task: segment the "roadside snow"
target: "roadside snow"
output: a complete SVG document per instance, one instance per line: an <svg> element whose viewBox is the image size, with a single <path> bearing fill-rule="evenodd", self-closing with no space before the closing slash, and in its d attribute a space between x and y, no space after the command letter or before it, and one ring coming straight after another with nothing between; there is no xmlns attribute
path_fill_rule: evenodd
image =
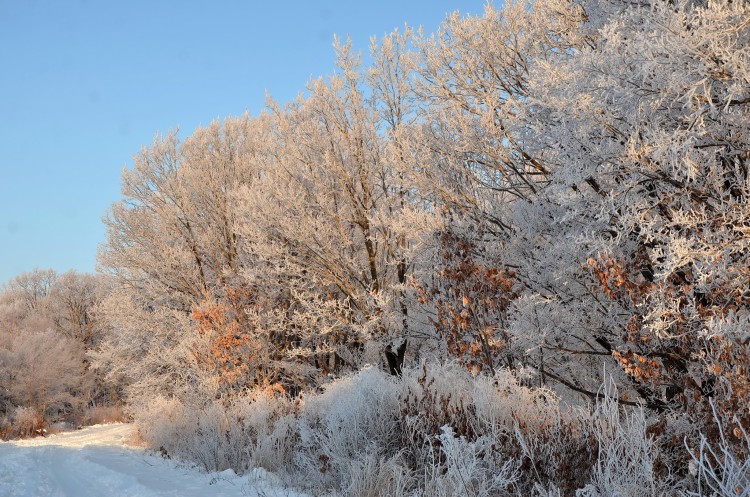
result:
<svg viewBox="0 0 750 497"><path fill-rule="evenodd" d="M251 474L239 477L230 470L209 474L146 453L144 449L125 445L133 438L134 428L129 424L94 425L81 431L65 433L44 438L10 442L0 442L0 496L5 497L239 497L307 497L303 494L286 490L277 483L273 475L259 469L254 470Z"/></svg>

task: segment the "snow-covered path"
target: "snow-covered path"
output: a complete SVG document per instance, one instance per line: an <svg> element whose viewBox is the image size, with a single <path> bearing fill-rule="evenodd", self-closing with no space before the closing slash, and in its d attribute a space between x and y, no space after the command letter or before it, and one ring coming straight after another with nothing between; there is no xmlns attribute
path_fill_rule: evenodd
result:
<svg viewBox="0 0 750 497"><path fill-rule="evenodd" d="M125 445L133 435L133 426L125 424L98 425L74 432L30 440L0 443L0 497L252 497L303 497L298 493L285 490L274 482L274 476L258 469L250 475L238 477L231 470L220 473L206 474L147 453L142 449Z"/></svg>

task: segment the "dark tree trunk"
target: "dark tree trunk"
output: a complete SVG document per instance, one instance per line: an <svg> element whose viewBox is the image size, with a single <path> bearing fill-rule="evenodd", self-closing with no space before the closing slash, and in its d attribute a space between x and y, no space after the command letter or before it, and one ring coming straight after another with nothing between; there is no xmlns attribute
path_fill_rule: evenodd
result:
<svg viewBox="0 0 750 497"><path fill-rule="evenodd" d="M402 368L404 359L404 355L407 344L406 338L401 345L397 348L395 354L390 344L385 347L385 354L388 364L390 374L399 377L402 375Z"/></svg>

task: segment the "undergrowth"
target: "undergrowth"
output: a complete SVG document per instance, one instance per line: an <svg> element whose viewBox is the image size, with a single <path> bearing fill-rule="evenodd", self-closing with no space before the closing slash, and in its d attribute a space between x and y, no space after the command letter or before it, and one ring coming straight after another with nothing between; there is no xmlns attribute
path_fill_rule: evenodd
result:
<svg viewBox="0 0 750 497"><path fill-rule="evenodd" d="M589 497L704 496L720 495L730 487L740 492L730 495L747 495L749 442L744 453L722 439L686 438L687 429L676 420L666 422L641 408L620 406L613 386L602 390L600 399L588 406L564 404L551 390L526 386L509 371L499 371L494 375L474 375L455 364L425 364L416 368L405 368L400 378L371 367L329 383L321 392L310 392L293 399L267 389L197 405L173 399L159 399L136 417L143 438L162 455L196 462L207 470L218 471L230 468L241 474L257 467L276 473L287 483L317 495L346 496L565 496ZM681 452L676 456L673 431L683 429ZM684 443L700 442L686 452Z"/></svg>

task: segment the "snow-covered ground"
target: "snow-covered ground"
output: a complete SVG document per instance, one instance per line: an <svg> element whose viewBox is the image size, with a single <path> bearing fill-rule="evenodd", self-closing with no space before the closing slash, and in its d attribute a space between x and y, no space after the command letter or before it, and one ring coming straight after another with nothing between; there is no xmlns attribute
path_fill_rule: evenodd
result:
<svg viewBox="0 0 750 497"><path fill-rule="evenodd" d="M134 428L129 424L96 425L79 431L28 440L0 443L0 497L157 497L305 497L302 494L284 489L272 475L262 470L240 477L230 471L208 474L147 453L142 449L127 444L133 439Z"/></svg>

